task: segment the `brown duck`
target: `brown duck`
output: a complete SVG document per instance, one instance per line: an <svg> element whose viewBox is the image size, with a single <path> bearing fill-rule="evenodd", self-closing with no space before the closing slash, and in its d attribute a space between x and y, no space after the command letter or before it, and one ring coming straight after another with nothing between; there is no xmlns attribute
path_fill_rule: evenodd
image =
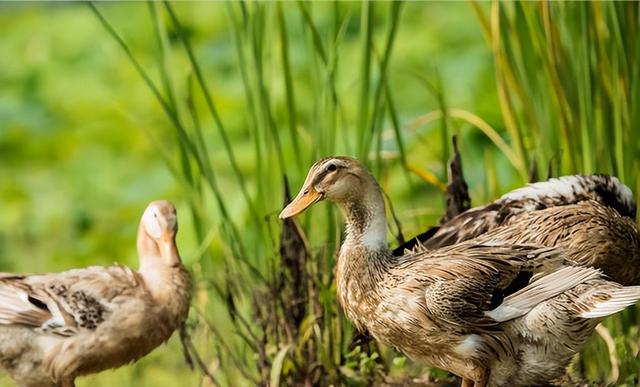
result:
<svg viewBox="0 0 640 387"><path fill-rule="evenodd" d="M492 203L471 209L449 220L433 231L420 235L396 249L397 253L439 248L479 237L483 240L495 239L510 243L531 244L564 248L571 263L599 268L613 280L624 285L640 285L640 236L638 227L634 220L636 215L636 205L631 190L614 177L602 175L576 175L551 179L547 181L535 183L508 193Z"/></svg>
<svg viewBox="0 0 640 387"><path fill-rule="evenodd" d="M383 199L376 181L357 160L345 157L332 157L318 161L313 165L299 194L280 214L282 219L294 216L320 200L326 199L340 205L346 219L346 236L339 253L336 278L338 298L348 318L360 329L365 328L378 340L395 347L417 361L444 369L462 377L464 385L532 385L538 382L537 376L523 373L517 363L525 341L519 333L549 308L564 319L593 320L593 325L605 316L616 312L640 299L640 288L621 286L603 279L598 270L582 267L562 266L562 254L555 249L533 246L505 244L495 240L488 243L464 242L440 249L395 257L386 244L386 218Z"/></svg>
<svg viewBox="0 0 640 387"><path fill-rule="evenodd" d="M190 277L182 264L175 242L177 222L175 207L167 201L156 201L149 204L142 217L138 231L137 243L140 265L138 272L121 265L71 270L59 273L26 275L0 274L0 364L21 387L73 386L75 377L121 366L139 359L167 340L187 317L191 294Z"/></svg>

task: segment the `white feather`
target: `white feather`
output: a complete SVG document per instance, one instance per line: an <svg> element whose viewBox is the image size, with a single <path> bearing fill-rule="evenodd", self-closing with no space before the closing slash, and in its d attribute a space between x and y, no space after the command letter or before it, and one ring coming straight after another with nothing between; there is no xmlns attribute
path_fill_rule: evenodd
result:
<svg viewBox="0 0 640 387"><path fill-rule="evenodd" d="M577 199L575 195L597 198L600 194L596 188L604 189L615 196L617 202L623 205L627 210L632 211L636 207L632 191L615 177L595 175L584 176L578 175L572 175L556 178L552 178L546 181L533 183L505 194L500 199L500 201L535 200L563 199L573 202Z"/></svg>
<svg viewBox="0 0 640 387"><path fill-rule="evenodd" d="M581 314L580 317L589 319L594 318L602 318L616 313L637 302L640 298L640 286L628 286L611 292L611 297L609 300L597 303L588 311Z"/></svg>
<svg viewBox="0 0 640 387"><path fill-rule="evenodd" d="M529 312L532 308L541 303L588 280L600 277L601 273L598 269L568 266L560 269L537 280L521 290L507 297L500 306L490 311L485 312L485 315L499 322L507 321L521 316Z"/></svg>
<svg viewBox="0 0 640 387"><path fill-rule="evenodd" d="M558 178L552 178L546 181L529 184L525 187L517 189L506 194L501 197L501 200L510 201L514 200L533 199L544 197L558 197L563 196L569 198L573 196L574 189L577 194L585 193L580 183L585 178L581 176L565 176Z"/></svg>

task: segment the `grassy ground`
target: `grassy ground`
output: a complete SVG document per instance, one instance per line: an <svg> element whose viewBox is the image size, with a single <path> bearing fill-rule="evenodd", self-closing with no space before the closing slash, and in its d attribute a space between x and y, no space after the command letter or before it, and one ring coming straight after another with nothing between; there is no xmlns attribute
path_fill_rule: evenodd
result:
<svg viewBox="0 0 640 387"><path fill-rule="evenodd" d="M301 243L297 229L285 228L289 250L279 251L281 224L275 217L284 199L283 177L296 190L313 160L331 154L348 154L366 160L388 194L404 234L409 237L433 224L441 216L449 136L457 133L473 203L480 204L526 182L535 162L540 177L546 177L549 164L553 174L604 172L617 174L639 194L640 148L638 128L640 29L637 4L449 3L300 3L159 3L75 4L0 4L0 22L5 27L0 43L0 176L0 271L42 271L118 261L135 266L134 236L138 217L148 201L163 197L177 203L181 225L179 241L183 257L199 280L189 324L197 347L219 384L291 383L303 379L355 384L379 380L382 374L445 377L441 372L425 370L390 350L370 344L353 345L351 328L337 309L332 282L333 257L340 240L341 218L326 206L320 206L300 221L309 243ZM174 340L132 367L81 379L79 385L196 385L202 378L184 365L179 343ZM638 375L638 334L635 309L607 321L615 340L621 380L633 385ZM576 366L591 380L610 380L609 354L603 342L596 339ZM392 224L389 240L393 243L397 228Z"/></svg>

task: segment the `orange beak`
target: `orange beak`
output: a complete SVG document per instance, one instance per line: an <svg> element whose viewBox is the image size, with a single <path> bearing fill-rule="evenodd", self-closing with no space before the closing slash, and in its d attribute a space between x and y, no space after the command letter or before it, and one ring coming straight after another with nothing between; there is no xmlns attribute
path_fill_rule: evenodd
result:
<svg viewBox="0 0 640 387"><path fill-rule="evenodd" d="M315 203L323 199L323 194L318 192L309 184L305 184L294 200L285 207L282 211L279 216L280 219L286 219L295 216L302 212Z"/></svg>

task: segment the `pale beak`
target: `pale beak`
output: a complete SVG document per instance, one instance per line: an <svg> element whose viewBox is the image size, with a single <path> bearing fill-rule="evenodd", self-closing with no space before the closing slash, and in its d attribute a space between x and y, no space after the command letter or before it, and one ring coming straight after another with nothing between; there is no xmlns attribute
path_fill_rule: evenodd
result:
<svg viewBox="0 0 640 387"><path fill-rule="evenodd" d="M293 201L286 206L282 211L279 216L280 219L286 219L294 216L302 212L315 203L319 201L323 198L323 194L318 192L309 184L304 186Z"/></svg>

